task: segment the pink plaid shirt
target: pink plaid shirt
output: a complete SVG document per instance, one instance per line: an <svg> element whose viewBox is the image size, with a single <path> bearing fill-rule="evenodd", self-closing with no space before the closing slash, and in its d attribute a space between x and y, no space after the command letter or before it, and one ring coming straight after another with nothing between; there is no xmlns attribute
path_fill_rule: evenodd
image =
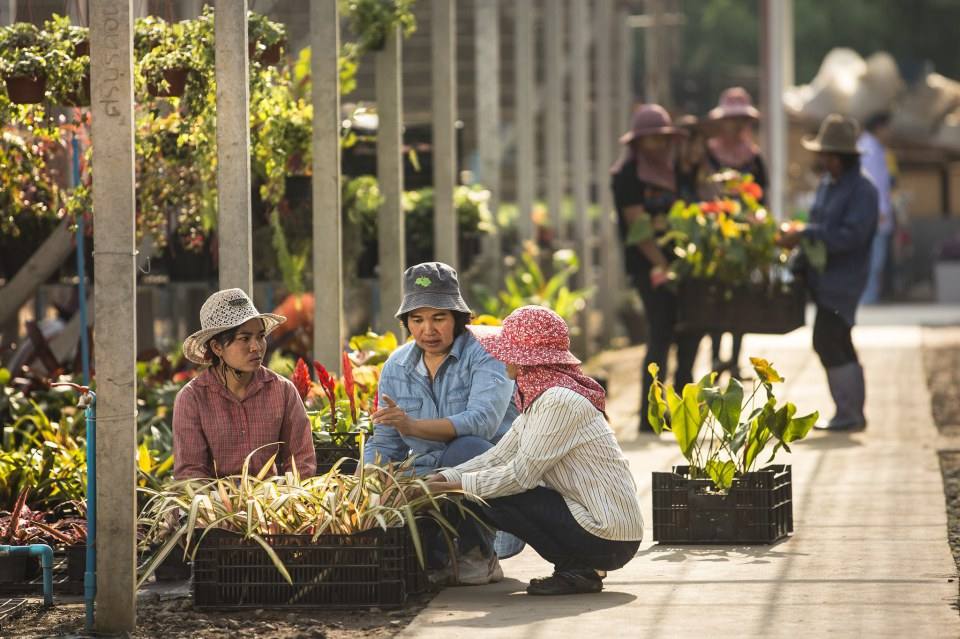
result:
<svg viewBox="0 0 960 639"><path fill-rule="evenodd" d="M240 474L246 456L261 446L279 443L279 453L276 460L280 473L290 469L291 456L302 478L316 473L316 460L309 420L297 391L292 382L261 366L251 381L244 399L238 399L207 369L181 389L175 400L173 422L175 468L175 479L218 477ZM252 474L256 474L277 450L277 446L269 446L258 451L252 456L249 468Z"/></svg>

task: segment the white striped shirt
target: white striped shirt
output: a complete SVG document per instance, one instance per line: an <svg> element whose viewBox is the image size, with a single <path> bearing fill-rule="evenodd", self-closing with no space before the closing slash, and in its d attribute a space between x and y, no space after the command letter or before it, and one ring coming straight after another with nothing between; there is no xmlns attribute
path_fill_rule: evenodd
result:
<svg viewBox="0 0 960 639"><path fill-rule="evenodd" d="M603 415L583 396L567 388L554 387L544 392L527 411L520 415L503 438L495 447L455 468L442 470L441 474L449 481L460 481L466 494L486 499L518 494L542 485L557 491L564 499L576 521L588 532L604 539L620 541L638 541L642 539L643 523L636 485L622 451Z"/></svg>

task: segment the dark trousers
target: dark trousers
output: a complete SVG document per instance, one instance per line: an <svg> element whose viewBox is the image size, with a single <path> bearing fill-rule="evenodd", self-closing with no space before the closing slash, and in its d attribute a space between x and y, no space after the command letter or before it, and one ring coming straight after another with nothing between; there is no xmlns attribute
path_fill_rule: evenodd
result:
<svg viewBox="0 0 960 639"><path fill-rule="evenodd" d="M836 312L818 305L813 331L813 347L825 369L836 368L859 360L853 344L851 335L852 327Z"/></svg>
<svg viewBox="0 0 960 639"><path fill-rule="evenodd" d="M649 364L656 363L659 367L661 380L666 380L667 360L671 344L677 343L677 368L674 374L674 385L680 393L685 384L692 382L692 370L702 335L693 333L677 332L675 328L677 319L678 301L676 295L663 286L654 289L649 283L649 279L640 275L637 279L637 288L641 297L648 326L648 341L646 355L641 373L641 410L640 419L641 429L647 429L648 393L652 380L648 372Z"/></svg>
<svg viewBox="0 0 960 639"><path fill-rule="evenodd" d="M738 365L744 333L732 332L732 348L730 360L731 365L735 370ZM716 331L710 333L711 341L712 358L714 365L720 364L720 354L723 332Z"/></svg>
<svg viewBox="0 0 960 639"><path fill-rule="evenodd" d="M583 529L573 516L561 495L554 490L541 486L519 494L486 500L486 505L469 502L469 507L493 527L513 534L527 543L558 570L614 570L622 567L636 554L640 541L613 541L600 538Z"/></svg>

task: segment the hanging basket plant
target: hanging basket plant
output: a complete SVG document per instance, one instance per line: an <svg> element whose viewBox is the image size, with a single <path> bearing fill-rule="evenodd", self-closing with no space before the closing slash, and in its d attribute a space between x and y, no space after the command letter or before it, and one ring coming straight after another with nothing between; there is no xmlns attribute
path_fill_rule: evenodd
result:
<svg viewBox="0 0 960 639"><path fill-rule="evenodd" d="M416 30L416 21L413 11L414 0L341 0L341 12L347 17L351 31L356 36L357 53L358 57L365 51L378 51L384 48L388 36L395 28L399 27L404 37L408 37Z"/></svg>
<svg viewBox="0 0 960 639"><path fill-rule="evenodd" d="M278 64L287 45L286 29L282 24L271 21L264 15L249 11L248 16L248 51L250 60L265 66L272 66Z"/></svg>
<svg viewBox="0 0 960 639"><path fill-rule="evenodd" d="M0 74L4 79L10 101L17 104L36 104L44 101L49 63L48 57L50 52L49 37L46 33L39 30L35 25L27 23L17 23L0 30Z"/></svg>
<svg viewBox="0 0 960 639"><path fill-rule="evenodd" d="M44 101L46 86L46 77L43 75L35 77L25 76L6 76L4 79L6 84L7 92L10 101L16 104L38 104Z"/></svg>
<svg viewBox="0 0 960 639"><path fill-rule="evenodd" d="M147 81L147 89L149 94L153 97L169 98L170 97L182 97L185 93L187 80L190 70L184 67L174 67L158 69L156 73L149 75Z"/></svg>

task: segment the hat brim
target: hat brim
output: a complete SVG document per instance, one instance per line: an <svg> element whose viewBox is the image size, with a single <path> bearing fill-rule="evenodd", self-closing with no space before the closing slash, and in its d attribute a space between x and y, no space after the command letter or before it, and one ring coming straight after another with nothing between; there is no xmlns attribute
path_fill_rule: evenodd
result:
<svg viewBox="0 0 960 639"><path fill-rule="evenodd" d="M431 308L455 311L468 314L473 314L460 293L454 294L431 291L423 291L405 295L395 315L398 318L404 314L420 308Z"/></svg>
<svg viewBox="0 0 960 639"><path fill-rule="evenodd" d="M752 106L745 105L738 107L716 107L708 112L708 120L714 122L727 119L744 118L754 120L759 120L760 116L759 110Z"/></svg>
<svg viewBox="0 0 960 639"><path fill-rule="evenodd" d="M496 359L503 362L523 366L531 366L557 364L581 364L580 360L567 350L562 350L537 347L512 342L503 336L502 327L481 325L468 325L467 328L474 337L489 354Z"/></svg>
<svg viewBox="0 0 960 639"><path fill-rule="evenodd" d="M206 358L207 344L210 338L222 332L239 326L252 319L261 319L264 323L264 329L267 336L288 318L284 316L271 313L261 313L244 319L237 323L230 326L225 326L202 329L192 334L185 339L183 345L183 354L190 361L197 364L204 364L209 362Z"/></svg>
<svg viewBox="0 0 960 639"><path fill-rule="evenodd" d="M682 137L688 135L688 131L674 126L667 126L626 132L619 139L620 144L628 144L635 140L643 137L658 136L671 136Z"/></svg>
<svg viewBox="0 0 960 639"><path fill-rule="evenodd" d="M806 136L800 142L804 148L810 151L820 153L833 153L853 155L860 155L860 151L855 145L851 147L843 146L839 146L825 145L820 142L817 137Z"/></svg>

